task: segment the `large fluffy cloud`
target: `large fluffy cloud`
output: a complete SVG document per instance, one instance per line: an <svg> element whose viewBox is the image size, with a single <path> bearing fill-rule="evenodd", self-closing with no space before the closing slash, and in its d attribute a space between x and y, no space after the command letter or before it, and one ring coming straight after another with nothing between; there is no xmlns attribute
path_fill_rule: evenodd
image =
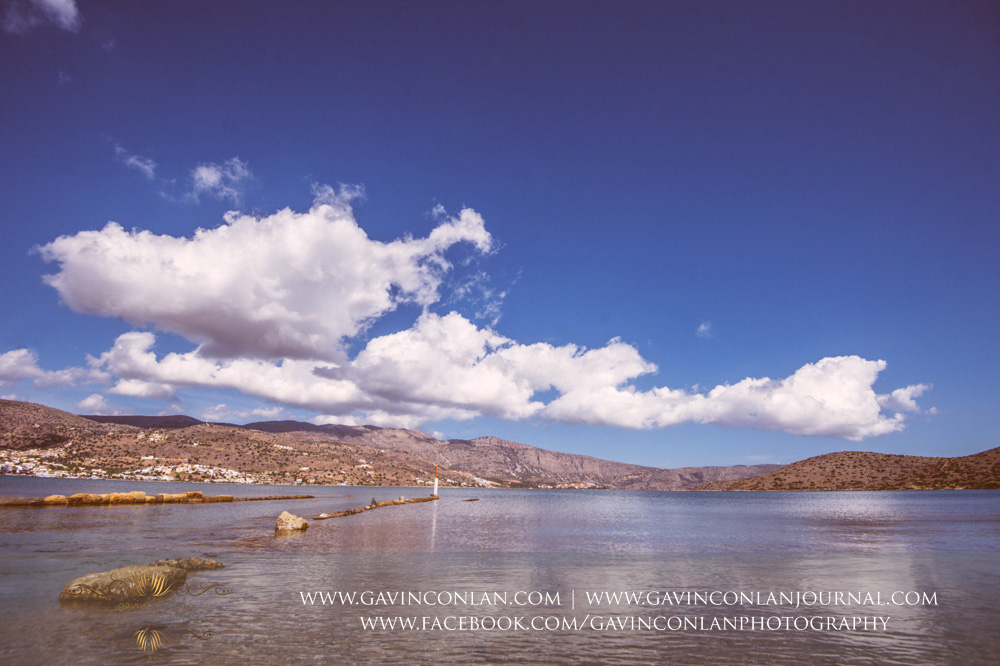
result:
<svg viewBox="0 0 1000 666"><path fill-rule="evenodd" d="M746 378L700 391L661 386L641 391L635 381L658 370L631 345L617 338L598 348L516 342L455 312L436 314L430 307L440 303L441 284L451 267L445 253L463 242L485 253L493 242L480 216L470 208L440 221L427 237L383 242L370 239L356 222L350 204L352 191L324 188L309 212L280 211L265 218L229 213L221 226L181 238L127 230L112 222L103 229L62 237L40 248L44 258L59 263L59 271L45 279L75 311L121 318L180 334L197 345L188 352L157 355L153 331L133 331L122 335L87 371L114 378L111 394L175 401L181 389L233 389L271 404L315 411L317 422L368 423L414 427L429 421L488 416L646 429L693 423L775 430L802 435L834 436L855 440L901 430L905 413L920 411L915 399L929 387L919 383L879 395L874 386L886 362L851 356L830 357L806 364L785 378ZM372 338L353 357L346 351L369 324L405 302L422 306L422 314L406 329ZM26 378L42 383L71 375L39 370L34 357L21 350L0 356L0 382ZM216 417L250 415L220 405L205 412Z"/></svg>
<svg viewBox="0 0 1000 666"><path fill-rule="evenodd" d="M109 404L103 395L95 393L78 402L76 406L81 413L91 415L112 415L117 416L130 414L131 412L127 410L120 409Z"/></svg>
<svg viewBox="0 0 1000 666"><path fill-rule="evenodd" d="M410 329L372 339L354 360L320 365L311 361L213 360L194 352L156 357L152 332L135 332L122 335L97 363L121 380L111 391L126 394L121 385L136 382L172 391L176 386L235 389L271 402L321 412L321 422L375 423L411 427L442 418L465 419L485 414L516 420L535 416L554 421L646 429L689 423L782 430L793 434L835 436L855 440L901 430L904 418L891 403L924 390L917 384L882 396L872 388L885 363L853 356L831 357L805 365L785 379L748 378L701 393L661 387L639 392L631 381L657 370L630 345L614 339L601 348L587 350L571 345L519 344L486 328L479 328L457 313L441 316L425 312ZM545 401L541 396L554 389L558 396Z"/></svg>
<svg viewBox="0 0 1000 666"><path fill-rule="evenodd" d="M347 413L370 404L368 398L351 382L331 380L320 377L315 372L316 362L286 359L275 362L245 358L221 360L208 358L197 350L186 353L171 353L158 358L152 349L155 342L154 333L139 331L121 335L110 350L101 355L97 362L120 380L111 391L120 394L134 394L126 386L146 386L170 395L179 387L233 389L278 403L320 411L326 407Z"/></svg>
<svg viewBox="0 0 1000 666"><path fill-rule="evenodd" d="M835 436L857 441L866 437L892 432L902 428L902 416L884 414L873 385L886 362L868 360L855 356L825 358L802 367L789 377L778 380L767 378L747 378L734 384L720 385L705 393L691 393L664 387L641 392L629 387L602 386L596 389L570 390L548 405L544 415L555 420L638 428L658 428L689 422L783 430L794 434Z"/></svg>
<svg viewBox="0 0 1000 666"><path fill-rule="evenodd" d="M898 413L897 404L916 409L898 397L918 395L926 388L920 385L898 389L888 396L879 396L872 387L886 362L866 360L856 356L833 357L807 364L785 379L749 378L699 393L660 387L640 392L630 383L635 377L656 371L656 366L644 360L635 348L616 339L599 349L584 350L571 345L556 347L546 344L521 345L475 326L454 312L445 317L424 315L412 329L373 340L341 376L352 377L365 391L386 399L451 405L508 418L522 418L537 414L555 421L636 428L660 428L689 422L783 430L794 434L838 436L853 440L900 430L903 416L883 413L883 406ZM547 404L532 399L536 393L555 389L560 396Z"/></svg>
<svg viewBox="0 0 1000 666"><path fill-rule="evenodd" d="M45 259L59 263L59 271L45 280L58 291L64 303L78 312L119 317L136 325L147 324L179 334L202 345L205 356L225 358L302 359L336 359L343 340L402 303L430 304L436 301L442 277L449 267L444 252L458 243L468 242L485 252L492 242L480 216L469 208L440 223L426 238L406 238L386 243L370 239L358 225L346 199L327 195L305 214L286 209L265 217L229 213L220 227L199 230L189 239L125 229L112 221L101 230L61 237L39 249Z"/></svg>
<svg viewBox="0 0 1000 666"><path fill-rule="evenodd" d="M9 351L0 355L0 386L11 385L22 380L31 380L36 387L71 385L86 378L96 378L96 375L81 368L68 368L56 371L47 371L38 366L37 356L32 352L24 348Z"/></svg>

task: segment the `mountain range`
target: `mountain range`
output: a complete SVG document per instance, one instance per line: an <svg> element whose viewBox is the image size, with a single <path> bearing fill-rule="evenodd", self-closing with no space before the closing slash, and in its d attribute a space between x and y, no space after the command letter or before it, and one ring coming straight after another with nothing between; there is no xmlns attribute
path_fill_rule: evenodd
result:
<svg viewBox="0 0 1000 666"><path fill-rule="evenodd" d="M78 416L33 403L0 400L0 448L13 451L40 450L51 459L56 451L62 467L84 472L97 466L112 471L128 471L152 465L186 470L184 478L196 480L209 469L236 470L256 482L367 485L407 485L431 483L435 466L439 466L443 485L602 488L641 490L873 490L1000 488L1000 447L964 457L926 457L850 451L832 453L784 465L767 465L662 469L551 451L494 437L439 440L420 431L372 426L320 425L297 421L268 421L245 424L209 423L187 416Z"/></svg>
<svg viewBox="0 0 1000 666"><path fill-rule="evenodd" d="M267 421L242 425L209 423L187 416L137 416L75 415L31 403L0 400L0 446L16 449L61 446L68 449L78 467L88 460L118 470L149 460L194 463L268 475L280 482L297 479L307 483L379 483L385 485L405 485L429 478L436 463L455 484L545 487L599 487L638 490L686 490L711 482L743 479L776 470L780 465L690 467L674 469L662 469L552 451L493 437L439 440L419 431L371 426L321 425L295 421Z"/></svg>

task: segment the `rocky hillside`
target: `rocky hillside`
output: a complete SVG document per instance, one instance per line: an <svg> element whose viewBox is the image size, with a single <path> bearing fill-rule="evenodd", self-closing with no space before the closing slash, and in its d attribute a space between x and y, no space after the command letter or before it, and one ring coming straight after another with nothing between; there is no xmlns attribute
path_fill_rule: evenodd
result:
<svg viewBox="0 0 1000 666"><path fill-rule="evenodd" d="M577 485L639 490L687 490L711 481L745 478L777 469L780 465L772 465L663 469L610 461L583 455L560 453L493 437L481 437L470 440L438 440L419 431L371 426L356 427L337 425L315 426L311 424L282 421L249 424L243 427L268 431L294 432L299 426L302 432L326 434L344 442L367 445L382 449L408 452L504 485L551 485Z"/></svg>
<svg viewBox="0 0 1000 666"><path fill-rule="evenodd" d="M81 435L95 436L103 430L100 426L85 418L32 403L4 400L0 400L0 448L16 450L35 449L46 449L60 446Z"/></svg>
<svg viewBox="0 0 1000 666"><path fill-rule="evenodd" d="M695 489L707 483L740 480L770 472L781 468L781 465L771 464L763 464L751 466L738 465L723 467L694 467L670 469L660 469L650 473L638 474L621 479L616 483L617 488L628 490L653 490L668 486L689 489Z"/></svg>
<svg viewBox="0 0 1000 666"><path fill-rule="evenodd" d="M38 405L6 401L0 402L0 431L6 434L0 445L12 450L60 447L61 464L77 470L99 468L114 474L153 468L155 473L167 467L189 479L227 469L244 473L256 482L406 485L432 480L434 464L440 464L444 484L561 487L598 487L643 490L687 490L711 481L749 477L776 469L778 465L662 469L603 460L588 456L560 453L492 437L442 441L418 431L371 426L317 425L293 421L260 422L242 426L206 423L187 416L99 416L79 417Z"/></svg>
<svg viewBox="0 0 1000 666"><path fill-rule="evenodd" d="M995 448L978 454L956 458L895 455L866 452L841 452L828 454L793 463L766 474L742 480L717 482L701 486L698 490L890 490L923 489L1000 488L1000 448Z"/></svg>
<svg viewBox="0 0 1000 666"><path fill-rule="evenodd" d="M185 421L173 417L166 422L139 419L138 423L159 423L161 427L140 427L118 417L100 417L102 423L33 403L0 400L0 453L4 465L15 473L34 473L105 478L201 480L237 480L264 483L286 483L372 485L431 485L433 480L435 462L410 453L384 450L364 445L339 443L324 435L317 438L307 433L274 434L228 425L209 424L183 416L195 425L180 427ZM443 485L484 485L470 474L445 467L441 471Z"/></svg>

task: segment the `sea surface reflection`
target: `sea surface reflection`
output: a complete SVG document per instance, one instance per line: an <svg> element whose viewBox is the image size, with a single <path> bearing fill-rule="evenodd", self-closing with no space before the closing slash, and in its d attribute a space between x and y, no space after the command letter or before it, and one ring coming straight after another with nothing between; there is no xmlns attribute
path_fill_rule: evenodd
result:
<svg viewBox="0 0 1000 666"><path fill-rule="evenodd" d="M427 489L399 488L296 487L96 482L0 477L0 494L6 497L135 490L252 496L311 493L316 499L218 504L0 510L0 661L17 664L244 663L536 663L987 664L1000 648L1000 491L839 493L736 493L443 489L440 501L389 507L337 519L313 522L312 516L397 497L426 494ZM56 600L62 587L76 576L165 557L210 556L225 561L227 568L189 576L193 585L219 584L232 594L170 597L158 605L126 612L62 605ZM714 591L843 591L883 594L912 590L934 594L935 604L917 605L649 604L664 596L592 598L606 592L703 592ZM303 603L303 594L367 591L374 593L540 591L559 597L538 605L498 604ZM650 630L653 619L713 618L888 618L885 630ZM285 509L311 522L306 533L276 538L273 520ZM482 629L483 622L542 619L541 628ZM365 628L362 622L412 617L415 628ZM434 619L465 618L465 629L433 628ZM135 636L159 635L157 649L142 651Z"/></svg>

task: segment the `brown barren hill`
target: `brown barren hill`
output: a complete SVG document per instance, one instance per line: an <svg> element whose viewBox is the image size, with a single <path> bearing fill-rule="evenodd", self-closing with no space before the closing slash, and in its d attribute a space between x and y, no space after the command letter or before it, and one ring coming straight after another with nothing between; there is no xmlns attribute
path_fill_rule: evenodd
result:
<svg viewBox="0 0 1000 666"><path fill-rule="evenodd" d="M440 440L419 431L371 426L318 425L293 421L274 421L244 425L208 423L186 416L76 416L41 405L12 401L0 401L0 455L5 450L19 453L8 461L18 464L39 464L35 469L44 473L113 478L166 477L185 481L224 480L243 473L254 483L381 485L431 484L437 463L442 485L584 488L614 488L636 490L689 490L708 482L747 478L778 468L774 465L663 469L551 451L494 437Z"/></svg>
<svg viewBox="0 0 1000 666"><path fill-rule="evenodd" d="M7 431L23 428L57 427L91 429L97 429L94 423L87 418L42 405L28 402L0 399L0 430Z"/></svg>
<svg viewBox="0 0 1000 666"><path fill-rule="evenodd" d="M327 437L317 441L306 433L299 437L254 431L236 426L205 423L188 417L165 422L158 417L86 418L41 405L0 399L0 456L6 468L27 466L46 475L61 475L132 479L152 476L152 480L204 481L230 479L241 474L252 475L257 483L379 485L430 484L433 480L434 462L410 453L383 450L369 446L339 443ZM444 485L475 484L474 478L466 472L445 467L440 472L453 481ZM196 425L177 427L188 421Z"/></svg>
<svg viewBox="0 0 1000 666"><path fill-rule="evenodd" d="M315 426L286 421L249 424L244 427L286 433L299 429L317 436L336 436L340 441L388 450L411 453L503 485L555 487L598 487L634 490L689 490L708 482L727 479L742 479L777 469L779 465L711 467L664 469L606 460L584 455L557 452L489 436L465 440L459 439L439 440L419 431L371 426L353 426L333 425Z"/></svg>
<svg viewBox="0 0 1000 666"><path fill-rule="evenodd" d="M827 454L793 463L766 474L742 480L710 483L697 488L701 490L912 490L935 489L1000 489L1000 448L994 448L977 454L953 458L912 456L850 451Z"/></svg>
<svg viewBox="0 0 1000 666"><path fill-rule="evenodd" d="M16 450L35 449L46 449L61 446L78 436L91 434L102 430L98 425L82 417L49 407L32 403L7 400L0 400L0 448Z"/></svg>

